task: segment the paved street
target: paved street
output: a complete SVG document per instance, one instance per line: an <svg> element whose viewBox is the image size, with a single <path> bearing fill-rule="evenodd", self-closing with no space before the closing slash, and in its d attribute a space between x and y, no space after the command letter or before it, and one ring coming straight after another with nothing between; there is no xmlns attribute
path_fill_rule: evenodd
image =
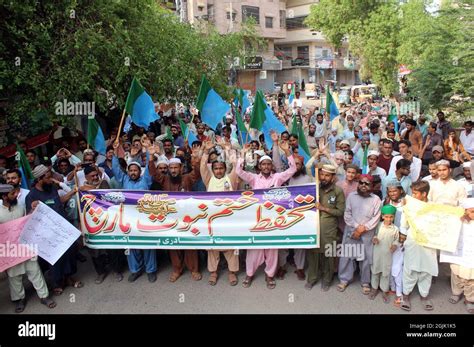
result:
<svg viewBox="0 0 474 347"><path fill-rule="evenodd" d="M392 303L384 304L380 295L373 302L361 293L360 286L356 283L350 285L344 293L339 293L333 284L329 291L323 294L318 283L311 292L304 289L304 282L297 280L294 268L290 267L289 276L282 281L278 281L275 290L268 290L265 285L262 267L258 272L256 279L250 288L245 289L240 285L245 276L242 271L239 275L239 285L231 288L227 281L227 272L221 271L222 276L216 286L212 287L207 284L207 272L203 271L203 281L193 282L188 271L174 285L167 280L172 268L164 254L160 251L159 260L158 280L154 283L149 283L146 276L142 276L134 284L126 281L127 271L124 281L116 283L111 275L100 285L94 284L95 274L90 259L84 263L80 263L78 276L85 284L84 288L76 289L68 287L62 295L56 298L58 305L53 311L40 304L33 289L28 282L27 289L28 303L24 314L44 314L48 313L67 314L118 314L122 313L181 314L201 313L208 314L263 314L267 313L310 314L373 314L423 314L427 312L422 309L416 289L412 301L412 313L407 313L394 307ZM449 267L442 263L439 277L432 287L432 297L436 314L466 314L463 302L453 305L446 301L450 294L449 277ZM9 298L8 281L3 276L0 282L0 314L13 313L13 306Z"/></svg>

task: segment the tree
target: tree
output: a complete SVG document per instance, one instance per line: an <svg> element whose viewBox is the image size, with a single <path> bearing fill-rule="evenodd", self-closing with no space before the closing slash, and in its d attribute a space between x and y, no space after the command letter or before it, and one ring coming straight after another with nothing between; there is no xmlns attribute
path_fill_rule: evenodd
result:
<svg viewBox="0 0 474 347"><path fill-rule="evenodd" d="M2 59L0 63L1 98L5 103L10 125L28 124L40 110L42 125L58 119L64 122L72 121L71 117L54 114L55 103L65 100L79 102L94 102L96 111L101 115L106 116L123 109L129 86L133 77L138 77L153 100L190 102L195 99L202 74L206 74L215 89L224 96L230 96L230 89L226 86L227 72L230 63L234 57L243 57L245 50L245 42L249 42L251 48L258 39L255 29L249 26L241 32L222 36L214 30L200 31L185 23L181 23L175 14L163 8L155 0L89 0L79 1L68 0L58 2L36 1L0 1L0 11L3 19L0 27Z"/></svg>

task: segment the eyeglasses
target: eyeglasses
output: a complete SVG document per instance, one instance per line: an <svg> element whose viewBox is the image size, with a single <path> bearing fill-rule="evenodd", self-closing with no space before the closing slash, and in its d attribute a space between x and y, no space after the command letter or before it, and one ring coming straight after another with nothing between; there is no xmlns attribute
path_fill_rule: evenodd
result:
<svg viewBox="0 0 474 347"><path fill-rule="evenodd" d="M369 186L372 184L369 182L365 182L361 181L360 180L359 185L364 185Z"/></svg>

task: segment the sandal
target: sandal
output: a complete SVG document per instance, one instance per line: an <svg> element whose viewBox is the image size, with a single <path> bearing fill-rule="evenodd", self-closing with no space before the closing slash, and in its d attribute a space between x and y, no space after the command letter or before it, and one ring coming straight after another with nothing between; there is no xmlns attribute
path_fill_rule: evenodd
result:
<svg viewBox="0 0 474 347"><path fill-rule="evenodd" d="M15 313L22 313L24 310L26 306L26 299L24 298L25 299L21 299L15 302Z"/></svg>
<svg viewBox="0 0 474 347"><path fill-rule="evenodd" d="M401 303L400 308L406 311L411 311L411 305L409 297L404 295L402 299L401 298Z"/></svg>
<svg viewBox="0 0 474 347"><path fill-rule="evenodd" d="M64 289L60 287L55 288L53 290L53 294L57 296L61 295L64 291Z"/></svg>
<svg viewBox="0 0 474 347"><path fill-rule="evenodd" d="M229 272L228 279L231 286L236 286L238 283L238 279L234 272Z"/></svg>
<svg viewBox="0 0 474 347"><path fill-rule="evenodd" d="M249 288L251 285L253 280L253 276L246 276L246 277L242 284L244 288Z"/></svg>
<svg viewBox="0 0 474 347"><path fill-rule="evenodd" d="M43 298L39 301L44 305L51 309L56 307L56 302L51 299L48 296L47 298Z"/></svg>
<svg viewBox="0 0 474 347"><path fill-rule="evenodd" d="M173 283L177 281L177 278L178 280L180 276L181 278L182 273L172 272L172 273L169 278L169 281Z"/></svg>
<svg viewBox="0 0 474 347"><path fill-rule="evenodd" d="M382 290L382 298L384 303L387 304L390 302L389 295L389 293L387 292L383 292Z"/></svg>
<svg viewBox="0 0 474 347"><path fill-rule="evenodd" d="M267 287L269 289L274 289L276 287L276 283L273 277L266 277Z"/></svg>
<svg viewBox="0 0 474 347"><path fill-rule="evenodd" d="M75 288L82 288L84 286L82 282L78 280L76 280L71 277L70 276L67 280L67 285L71 286Z"/></svg>
<svg viewBox="0 0 474 347"><path fill-rule="evenodd" d="M209 285L214 286L215 286L217 282L218 276L217 272L212 272L210 275L208 282Z"/></svg>
<svg viewBox="0 0 474 347"><path fill-rule="evenodd" d="M460 295L454 295L453 293L453 295L449 297L448 301L452 304L457 304L462 298L462 294Z"/></svg>
<svg viewBox="0 0 474 347"><path fill-rule="evenodd" d="M393 304L394 306L399 308L401 304L402 300L402 297L397 297Z"/></svg>
<svg viewBox="0 0 474 347"><path fill-rule="evenodd" d="M421 297L422 304L424 305L424 309L427 311L432 311L434 309L432 301L430 299Z"/></svg>
<svg viewBox="0 0 474 347"><path fill-rule="evenodd" d="M202 279L202 276L200 272L192 272L192 278L194 281L198 281Z"/></svg>
<svg viewBox="0 0 474 347"><path fill-rule="evenodd" d="M371 291L371 287L367 285L363 285L362 288L362 292L364 295L368 295Z"/></svg>
<svg viewBox="0 0 474 347"><path fill-rule="evenodd" d="M284 280L285 276L287 271L284 268L280 267L277 272L276 277L279 280Z"/></svg>
<svg viewBox="0 0 474 347"><path fill-rule="evenodd" d="M378 294L378 289L371 288L369 295L368 293L368 297L370 300L374 300L375 298ZM367 287L362 287L365 288L369 288Z"/></svg>
<svg viewBox="0 0 474 347"><path fill-rule="evenodd" d="M346 289L348 285L347 283L341 282L336 286L336 289L340 292L344 292Z"/></svg>

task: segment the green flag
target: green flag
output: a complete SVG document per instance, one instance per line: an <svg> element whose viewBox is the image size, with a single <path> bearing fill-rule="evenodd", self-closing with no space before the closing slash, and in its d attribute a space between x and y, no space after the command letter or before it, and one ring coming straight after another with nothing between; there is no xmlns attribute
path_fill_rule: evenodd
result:
<svg viewBox="0 0 474 347"><path fill-rule="evenodd" d="M251 117L250 128L261 130L264 122L266 121L265 111L267 107L264 97L261 92L262 91L257 91L251 114Z"/></svg>
<svg viewBox="0 0 474 347"><path fill-rule="evenodd" d="M202 114L202 110L208 94L211 90L212 88L205 76L203 74L201 81L201 83L196 103L196 107Z"/></svg>

